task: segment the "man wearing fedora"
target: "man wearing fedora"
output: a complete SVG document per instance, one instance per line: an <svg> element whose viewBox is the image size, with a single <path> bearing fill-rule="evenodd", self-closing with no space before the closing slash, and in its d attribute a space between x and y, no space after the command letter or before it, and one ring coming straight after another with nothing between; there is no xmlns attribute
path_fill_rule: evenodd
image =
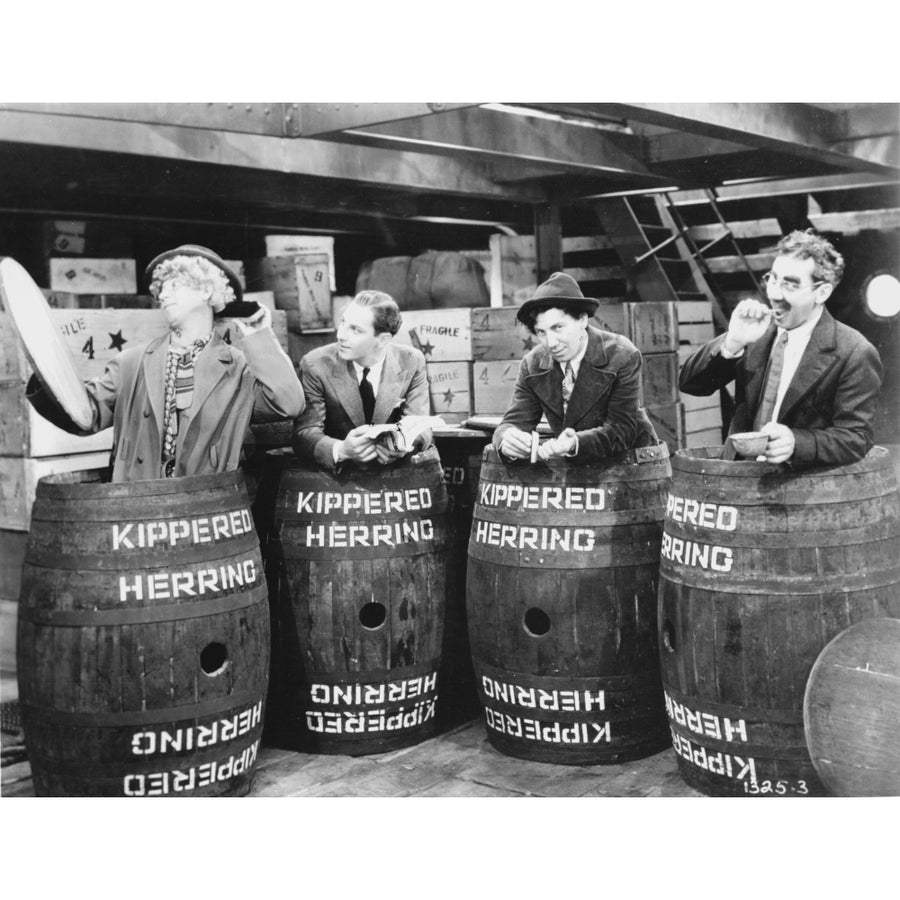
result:
<svg viewBox="0 0 900 900"><path fill-rule="evenodd" d="M337 331L337 341L307 353L300 362L300 373L308 406L295 424L293 446L295 454L332 471L339 471L346 462L368 465L387 465L406 456L406 450L397 448L390 443L376 442L369 436L370 426L394 420L400 414L428 416L430 407L425 358L420 350L392 342L403 322L398 305L389 294L374 290L363 290L346 307ZM415 439L414 450L423 449L431 444L431 431L425 431Z"/></svg>
<svg viewBox="0 0 900 900"><path fill-rule="evenodd" d="M223 472L238 469L241 449L250 422L293 418L301 413L305 404L302 388L290 360L278 343L271 328L271 314L264 306L247 318L234 320L242 335L237 347L226 343L213 329L214 314L241 300L243 291L234 272L215 252L197 245L184 245L156 256L144 272L152 295L158 299L167 320L168 334L121 351L107 365L104 374L85 383L94 416L90 428L82 432L62 411L43 389L31 390L28 397L39 413L71 433L91 433L113 426L112 481L122 482Z"/></svg>
<svg viewBox="0 0 900 900"><path fill-rule="evenodd" d="M586 464L639 447L655 446L658 441L652 425L638 403L642 357L636 347L624 337L592 326L588 323L600 301L585 297L576 281L562 271L552 274L519 309L516 316L540 341L522 360L512 400L493 437L493 446L507 459L531 459L532 432L544 414L555 436L538 447L537 458L567 457L577 464Z"/></svg>

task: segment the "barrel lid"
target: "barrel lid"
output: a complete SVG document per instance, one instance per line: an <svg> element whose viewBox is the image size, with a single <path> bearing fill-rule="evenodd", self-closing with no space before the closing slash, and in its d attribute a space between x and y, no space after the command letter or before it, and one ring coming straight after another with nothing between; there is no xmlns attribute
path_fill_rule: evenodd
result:
<svg viewBox="0 0 900 900"><path fill-rule="evenodd" d="M804 694L803 713L806 742L815 769L830 792L842 796L900 796L900 652L900 619L883 617L864 620L844 630L827 644L812 667Z"/></svg>
<svg viewBox="0 0 900 900"><path fill-rule="evenodd" d="M78 427L84 430L90 429L93 419L93 410L85 387L77 372L72 357L51 316L49 306L43 294L25 269L12 257L0 258L0 295L23 345L31 366L48 392Z"/></svg>

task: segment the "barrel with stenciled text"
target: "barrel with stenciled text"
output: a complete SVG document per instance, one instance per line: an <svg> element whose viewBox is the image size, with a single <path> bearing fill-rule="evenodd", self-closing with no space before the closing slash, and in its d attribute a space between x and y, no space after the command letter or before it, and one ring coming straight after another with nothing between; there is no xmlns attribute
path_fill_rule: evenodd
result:
<svg viewBox="0 0 900 900"><path fill-rule="evenodd" d="M327 754L367 755L412 745L434 735L446 593L452 561L447 493L438 452L433 446L392 466L350 467L333 474L278 450L269 453L278 478L272 528L266 550L273 633L273 663L265 741L284 748Z"/></svg>
<svg viewBox="0 0 900 900"><path fill-rule="evenodd" d="M672 488L666 504L659 587L660 651L666 706L679 769L686 783L705 793L718 796L808 796L825 792L807 751L803 725L803 694L814 661L829 641L852 624L871 617L900 617L900 499L888 451L877 446L861 461L841 467L801 469L761 462L721 460L719 446L678 451L672 459Z"/></svg>
<svg viewBox="0 0 900 900"><path fill-rule="evenodd" d="M469 545L467 611L473 658L490 743L504 754L532 760L577 765L615 763L647 756L662 750L668 742L657 647L656 602L662 521L670 471L668 448L661 443L593 464L575 467L562 458L536 464L504 462L491 446L484 451Z"/></svg>
<svg viewBox="0 0 900 900"><path fill-rule="evenodd" d="M103 483L100 471L81 471L42 478L37 486L22 581L17 640L17 665L23 730L36 793L48 796L202 796L247 793L262 734L269 659L269 613L262 561L243 476L238 472L122 484Z"/></svg>

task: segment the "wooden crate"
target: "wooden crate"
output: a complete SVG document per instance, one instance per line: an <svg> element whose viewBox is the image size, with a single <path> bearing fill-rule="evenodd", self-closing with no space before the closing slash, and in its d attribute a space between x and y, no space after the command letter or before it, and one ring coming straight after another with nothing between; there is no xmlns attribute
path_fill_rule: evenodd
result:
<svg viewBox="0 0 900 900"><path fill-rule="evenodd" d="M703 300L696 301L679 301L675 304L677 317L679 344L684 345L698 346L712 339L715 335L711 302Z"/></svg>
<svg viewBox="0 0 900 900"><path fill-rule="evenodd" d="M131 232L117 224L93 220L51 220L43 222L43 231L44 257L74 256L98 258L125 258L133 256L134 250Z"/></svg>
<svg viewBox="0 0 900 900"><path fill-rule="evenodd" d="M335 332L304 332L301 328L300 315L298 311L280 311L280 315L286 316L287 350L288 354L296 369L304 355L314 349L332 343L336 340Z"/></svg>
<svg viewBox="0 0 900 900"><path fill-rule="evenodd" d="M168 327L163 310L119 309L85 310L50 309L50 316L72 356L76 371L82 379L87 380L102 374L107 364L120 350L168 333ZM32 373L19 346L18 337L6 313L0 315L0 350L4 353L0 365L0 380L13 380L26 381ZM215 319L215 329L227 342L240 341L240 333L232 318ZM287 350L287 315L277 310L272 317L273 332L281 345Z"/></svg>
<svg viewBox="0 0 900 900"><path fill-rule="evenodd" d="M303 234L291 235L265 235L266 257L274 257L308 255L324 255L328 257L329 285L331 292L336 292L336 280L334 250L334 236L318 236Z"/></svg>
<svg viewBox="0 0 900 900"><path fill-rule="evenodd" d="M48 306L54 309L95 309L118 308L153 309L158 307L157 299L148 294L81 294L41 289L47 301Z"/></svg>
<svg viewBox="0 0 900 900"><path fill-rule="evenodd" d="M448 361L426 363L426 369L429 387L431 414L442 416L447 424L457 424L464 421L474 412L472 393L472 363L468 361Z"/></svg>
<svg viewBox="0 0 900 900"><path fill-rule="evenodd" d="M0 532L0 601L8 601L17 602L20 594L22 570L25 556L28 535L27 531L2 528ZM4 629L0 629L1 636Z"/></svg>
<svg viewBox="0 0 900 900"><path fill-rule="evenodd" d="M678 383L679 362L677 352L650 354L644 355L641 373L641 389L639 395L640 404L646 406L675 402L679 400Z"/></svg>
<svg viewBox="0 0 900 900"><path fill-rule="evenodd" d="M136 264L134 259L100 259L69 257L67 258L49 258L49 285L51 290L79 294L137 294Z"/></svg>
<svg viewBox="0 0 900 900"><path fill-rule="evenodd" d="M472 360L493 361L520 359L536 344L536 339L516 317L518 307L492 307L471 309L471 356Z"/></svg>
<svg viewBox="0 0 900 900"><path fill-rule="evenodd" d="M246 288L246 280L244 262L241 260L223 260L227 266L231 268L243 290Z"/></svg>
<svg viewBox="0 0 900 900"><path fill-rule="evenodd" d="M57 427L38 414L25 398L25 382L2 382L0 386L0 456L46 457L91 452L112 449L112 427L88 436L73 435Z"/></svg>
<svg viewBox="0 0 900 900"><path fill-rule="evenodd" d="M501 414L505 413L512 399L520 365L519 361L475 361L473 365L473 397L475 414Z"/></svg>
<svg viewBox="0 0 900 900"><path fill-rule="evenodd" d="M64 456L43 458L0 457L0 529L28 530L38 480L46 475L79 470L107 468L109 461L109 451L97 451Z"/></svg>
<svg viewBox="0 0 900 900"><path fill-rule="evenodd" d="M304 332L333 330L329 268L328 255L321 253L275 257L268 257L247 262L247 286L254 291L273 291L276 309L299 312L299 325Z"/></svg>
<svg viewBox="0 0 900 900"><path fill-rule="evenodd" d="M445 309L409 310L403 311L401 328L393 340L422 350L427 362L472 360L471 318L472 310L471 306Z"/></svg>
<svg viewBox="0 0 900 900"><path fill-rule="evenodd" d="M685 421L683 404L677 402L663 404L649 405L644 408L659 438L667 443L670 452L683 448L685 444Z"/></svg>
<svg viewBox="0 0 900 900"><path fill-rule="evenodd" d="M674 302L623 302L608 300L602 300L593 318L593 323L602 329L623 335L633 342L642 354L660 353L676 351L679 344L679 329Z"/></svg>

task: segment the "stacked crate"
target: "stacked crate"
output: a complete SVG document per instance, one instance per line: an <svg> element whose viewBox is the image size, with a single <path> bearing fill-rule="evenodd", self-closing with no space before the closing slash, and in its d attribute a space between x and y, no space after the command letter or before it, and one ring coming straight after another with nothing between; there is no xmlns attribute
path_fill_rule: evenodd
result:
<svg viewBox="0 0 900 900"><path fill-rule="evenodd" d="M682 446L686 448L722 445L722 417L720 395L717 391L708 396L694 396L680 392L679 396L684 412L684 442ZM715 336L711 304L705 300L683 300L676 303L679 333L678 360L679 366L701 346Z"/></svg>
<svg viewBox="0 0 900 900"><path fill-rule="evenodd" d="M307 352L335 340L335 318L332 294L335 288L334 238L308 235L268 235L265 240L267 256L261 259L246 261L246 280L250 291L271 292L275 308L286 313L288 344L288 353L296 367Z"/></svg>

